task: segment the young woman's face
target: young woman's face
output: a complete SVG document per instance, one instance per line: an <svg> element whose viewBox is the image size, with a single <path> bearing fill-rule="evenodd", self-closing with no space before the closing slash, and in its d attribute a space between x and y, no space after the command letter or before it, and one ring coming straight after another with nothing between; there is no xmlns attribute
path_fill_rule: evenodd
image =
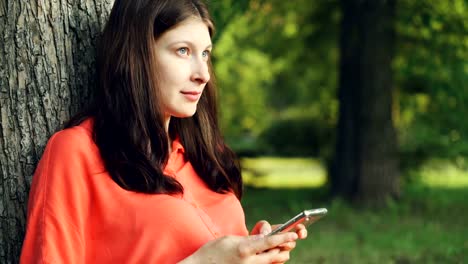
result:
<svg viewBox="0 0 468 264"><path fill-rule="evenodd" d="M158 66L159 76L159 84L162 95L163 110L167 121L171 116L180 117L191 117L196 111L196 107L204 88L210 77L208 66L208 62L211 50L211 40L207 25L199 19L194 17L186 20L182 22L174 28L166 32L155 41L156 61Z"/></svg>

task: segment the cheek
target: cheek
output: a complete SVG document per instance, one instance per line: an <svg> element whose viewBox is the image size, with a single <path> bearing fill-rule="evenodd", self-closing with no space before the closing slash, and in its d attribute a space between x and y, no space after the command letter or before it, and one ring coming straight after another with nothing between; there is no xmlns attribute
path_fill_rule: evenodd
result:
<svg viewBox="0 0 468 264"><path fill-rule="evenodd" d="M183 83L186 79L190 77L190 73L189 69L185 65L181 64L177 66L173 65L168 65L162 69L161 70L161 81L166 85L173 85L181 83Z"/></svg>

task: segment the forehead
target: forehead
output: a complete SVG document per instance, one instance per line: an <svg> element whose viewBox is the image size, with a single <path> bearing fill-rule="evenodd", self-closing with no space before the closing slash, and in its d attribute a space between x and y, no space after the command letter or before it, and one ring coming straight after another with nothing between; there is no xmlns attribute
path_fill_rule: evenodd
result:
<svg viewBox="0 0 468 264"><path fill-rule="evenodd" d="M170 44L171 42L184 41L196 42L198 44L203 45L207 45L211 44L211 38L209 32L208 27L205 22L198 18L194 17L193 18L189 18L183 21L174 27L165 32L158 38L157 42Z"/></svg>

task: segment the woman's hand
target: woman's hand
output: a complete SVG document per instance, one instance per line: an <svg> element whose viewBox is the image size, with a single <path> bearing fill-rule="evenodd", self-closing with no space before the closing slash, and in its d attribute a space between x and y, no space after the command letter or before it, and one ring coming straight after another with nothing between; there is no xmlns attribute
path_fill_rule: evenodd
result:
<svg viewBox="0 0 468 264"><path fill-rule="evenodd" d="M263 220L261 220L255 225L251 232L251 235L255 235L260 234L266 235L271 232L274 228L278 227L280 225L275 225L272 227L267 221ZM295 227L295 231L298 236L299 239L305 239L307 236L307 230L303 224L299 224ZM277 249L281 251L285 251L289 252L293 250L296 245L296 241L292 241L279 245Z"/></svg>
<svg viewBox="0 0 468 264"><path fill-rule="evenodd" d="M269 234L272 230L272 229L276 228L281 225L276 225L272 226L266 221L264 220L260 220L262 221L257 222L251 232L251 235L256 235L261 234L265 235ZM307 230L303 224L298 224L293 231L297 233L299 239L304 239L308 236ZM295 246L295 241L291 242L287 243L289 244L282 245L284 248L288 248L293 249Z"/></svg>
<svg viewBox="0 0 468 264"><path fill-rule="evenodd" d="M284 233L271 236L258 235L246 236L227 236L208 242L193 254L178 264L191 264L200 263L209 264L214 263L241 264L256 263L260 264L281 263L286 262L289 258L289 251L285 250L280 250L280 246L294 241L298 238L298 234L291 232Z"/></svg>

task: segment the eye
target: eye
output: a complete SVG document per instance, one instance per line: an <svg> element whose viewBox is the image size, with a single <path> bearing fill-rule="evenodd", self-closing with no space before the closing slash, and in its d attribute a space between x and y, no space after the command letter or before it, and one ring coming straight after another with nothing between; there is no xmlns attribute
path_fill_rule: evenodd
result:
<svg viewBox="0 0 468 264"><path fill-rule="evenodd" d="M209 57L210 53L210 51L208 50L206 50L202 52L202 57L207 58Z"/></svg>
<svg viewBox="0 0 468 264"><path fill-rule="evenodd" d="M189 51L188 48L184 47L180 48L177 50L177 52L178 54L186 56L184 55L188 55Z"/></svg>

